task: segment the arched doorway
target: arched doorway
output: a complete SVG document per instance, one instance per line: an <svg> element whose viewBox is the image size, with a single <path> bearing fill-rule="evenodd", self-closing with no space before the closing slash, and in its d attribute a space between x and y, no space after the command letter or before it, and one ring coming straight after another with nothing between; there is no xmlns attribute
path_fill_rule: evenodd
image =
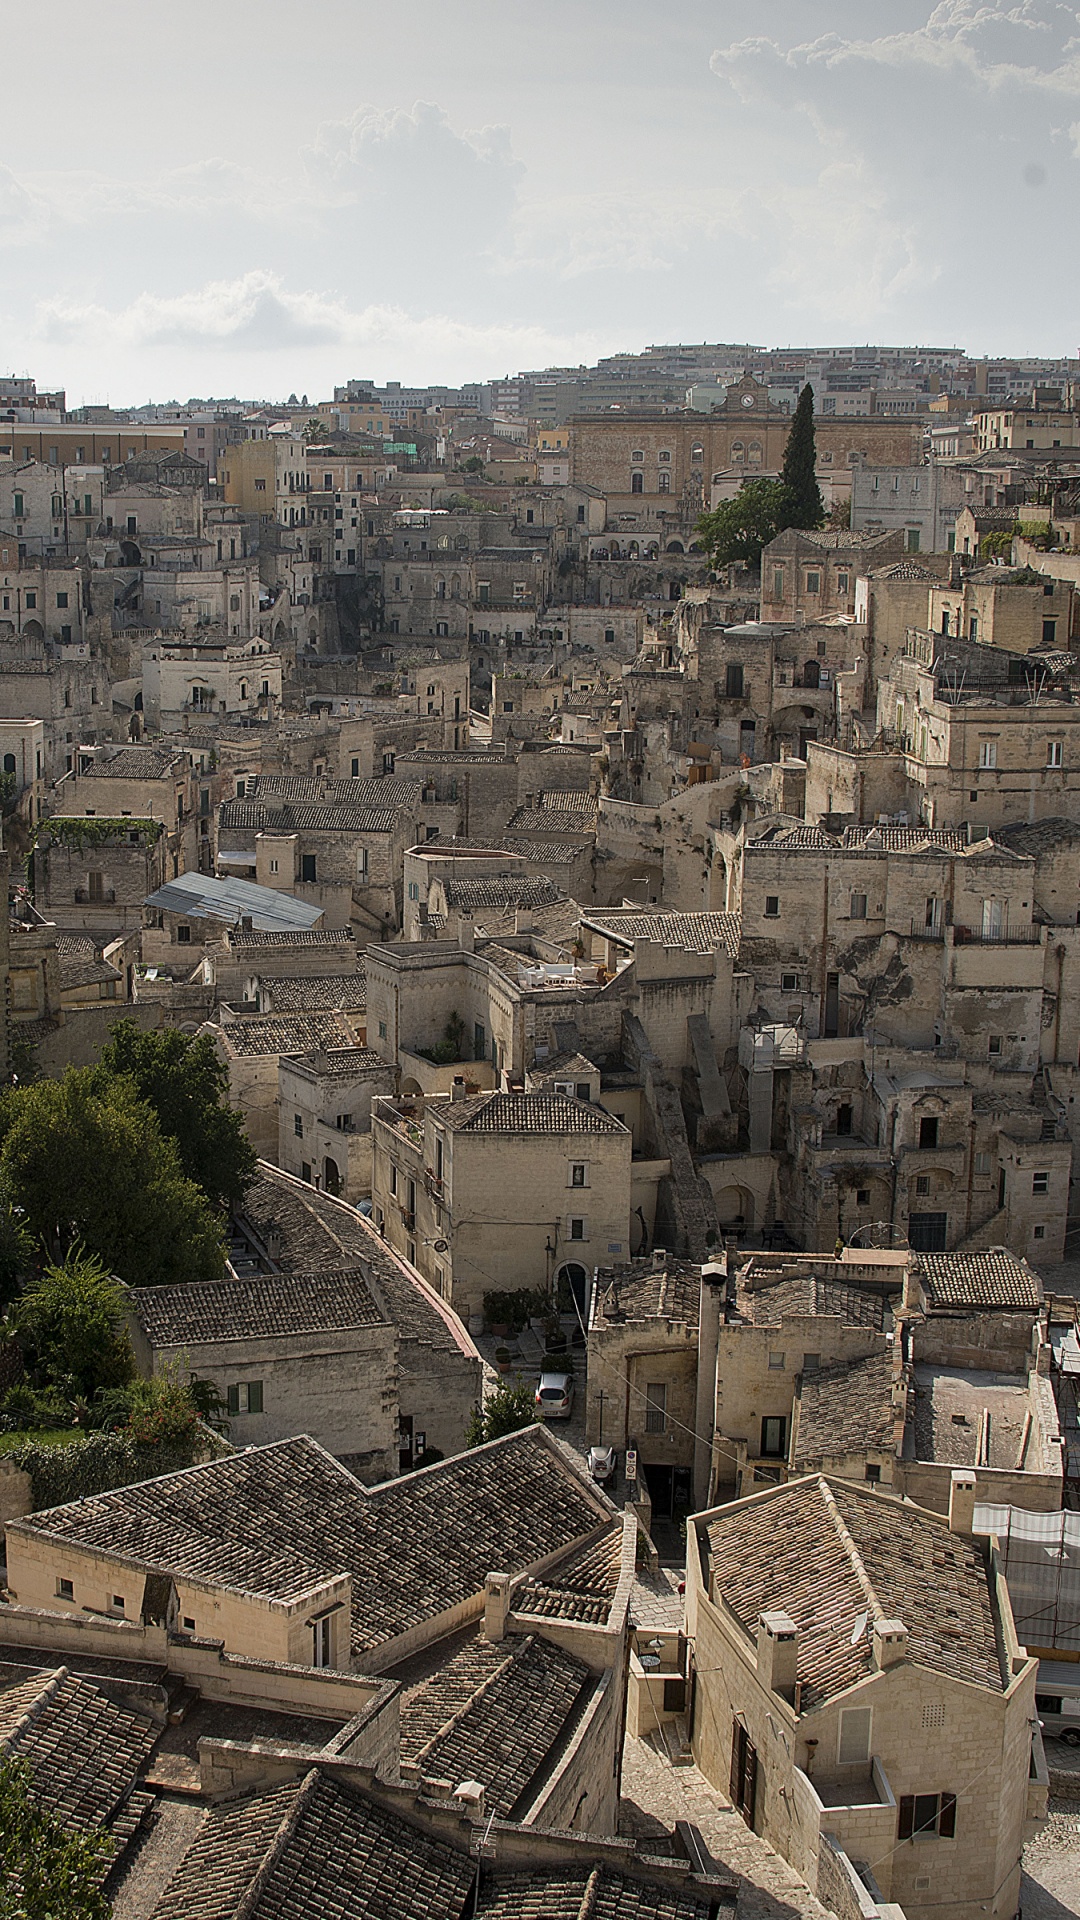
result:
<svg viewBox="0 0 1080 1920"><path fill-rule="evenodd" d="M340 1172L336 1162L328 1156L324 1158L323 1183L324 1191L332 1196L338 1196L341 1192L342 1184Z"/></svg>
<svg viewBox="0 0 1080 1920"><path fill-rule="evenodd" d="M820 666L816 658L804 662L802 673L802 684L806 689L818 688L820 684Z"/></svg>
<svg viewBox="0 0 1080 1920"><path fill-rule="evenodd" d="M578 1263L571 1262L563 1265L556 1274L556 1302L557 1310L576 1310L584 1323L587 1305L588 1283L586 1269ZM567 1300L567 1308L561 1309L563 1299Z"/></svg>

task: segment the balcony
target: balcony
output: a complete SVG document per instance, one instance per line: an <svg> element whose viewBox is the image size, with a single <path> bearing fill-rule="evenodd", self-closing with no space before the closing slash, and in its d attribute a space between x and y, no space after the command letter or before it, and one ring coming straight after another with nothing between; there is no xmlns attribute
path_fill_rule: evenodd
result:
<svg viewBox="0 0 1080 1920"><path fill-rule="evenodd" d="M95 891L82 887L77 887L74 891L75 902L79 904L88 904L101 905L114 903L116 897L114 889L110 888Z"/></svg>
<svg viewBox="0 0 1080 1920"><path fill-rule="evenodd" d="M1025 926L1015 926L989 927L985 925L974 927L955 925L953 929L954 943L958 945L993 945L1038 946L1041 941L1041 928L1030 924Z"/></svg>

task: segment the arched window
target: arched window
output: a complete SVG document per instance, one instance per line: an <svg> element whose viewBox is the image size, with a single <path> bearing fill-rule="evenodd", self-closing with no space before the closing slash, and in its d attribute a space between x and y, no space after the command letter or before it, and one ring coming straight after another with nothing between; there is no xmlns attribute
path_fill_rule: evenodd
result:
<svg viewBox="0 0 1080 1920"><path fill-rule="evenodd" d="M10 753L5 753L3 760L3 769L4 773L14 775L16 771L16 759L14 754Z"/></svg>
<svg viewBox="0 0 1080 1920"><path fill-rule="evenodd" d="M741 464L745 462L746 454L744 443L740 441L734 441L731 447L731 460L733 464Z"/></svg>
<svg viewBox="0 0 1080 1920"><path fill-rule="evenodd" d="M631 490L632 494L640 494L643 490L643 474L639 471L634 471L631 476Z"/></svg>
<svg viewBox="0 0 1080 1920"><path fill-rule="evenodd" d="M692 443L690 454L691 463L696 464L703 463L704 457L704 446L700 443Z"/></svg>
<svg viewBox="0 0 1080 1920"><path fill-rule="evenodd" d="M658 475L658 491L665 494L670 492L671 475L666 471L661 471Z"/></svg>
<svg viewBox="0 0 1080 1920"><path fill-rule="evenodd" d="M755 440L749 443L749 460L751 464L760 464L762 460L763 450L760 441Z"/></svg>

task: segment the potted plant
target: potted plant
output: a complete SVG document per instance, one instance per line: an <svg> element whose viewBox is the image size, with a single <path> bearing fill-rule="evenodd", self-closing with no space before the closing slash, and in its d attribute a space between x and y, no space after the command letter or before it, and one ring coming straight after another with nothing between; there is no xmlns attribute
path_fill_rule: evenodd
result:
<svg viewBox="0 0 1080 1920"><path fill-rule="evenodd" d="M499 1372L504 1374L509 1372L512 1362L512 1356L508 1348L501 1346L495 1350L494 1358L495 1364Z"/></svg>

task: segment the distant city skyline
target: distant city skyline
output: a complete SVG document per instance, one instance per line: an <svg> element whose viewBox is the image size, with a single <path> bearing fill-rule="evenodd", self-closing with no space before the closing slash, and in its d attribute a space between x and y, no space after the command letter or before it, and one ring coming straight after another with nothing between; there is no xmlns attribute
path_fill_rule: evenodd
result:
<svg viewBox="0 0 1080 1920"><path fill-rule="evenodd" d="M365 0L327 0L315 32L277 0L167 9L157 0L114 0L104 16L55 0L33 84L9 87L0 146L0 325L4 365L83 401L130 405L203 393L324 396L350 376L455 384L677 340L956 342L973 354L1076 355L1077 269L1069 237L1080 150L1080 10L1059 0L877 0L691 0L673 16L641 0L602 0L587 11L556 0L536 16L493 0L422 1L392 13Z"/></svg>

